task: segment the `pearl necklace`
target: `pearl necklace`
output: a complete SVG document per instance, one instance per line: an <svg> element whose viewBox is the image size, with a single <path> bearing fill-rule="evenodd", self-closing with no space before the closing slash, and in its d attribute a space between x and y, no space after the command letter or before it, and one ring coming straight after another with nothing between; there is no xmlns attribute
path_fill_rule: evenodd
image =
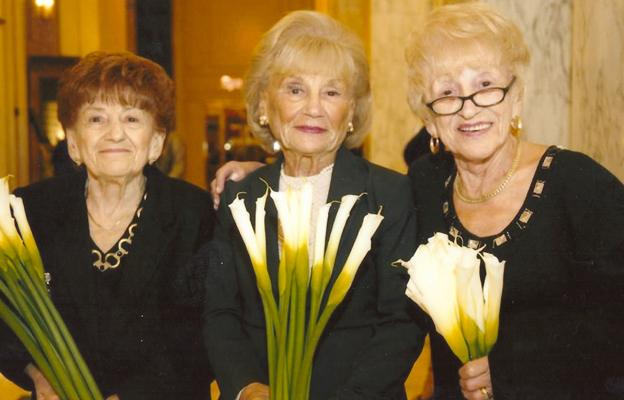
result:
<svg viewBox="0 0 624 400"><path fill-rule="evenodd" d="M483 203L500 194L506 187L516 170L519 164L521 153L520 142L517 143L514 159L510 168L505 175L503 179L496 189L491 192L485 194L475 198L469 196L464 193L460 177L456 174L454 185L454 191L458 198L464 202L471 204Z"/></svg>

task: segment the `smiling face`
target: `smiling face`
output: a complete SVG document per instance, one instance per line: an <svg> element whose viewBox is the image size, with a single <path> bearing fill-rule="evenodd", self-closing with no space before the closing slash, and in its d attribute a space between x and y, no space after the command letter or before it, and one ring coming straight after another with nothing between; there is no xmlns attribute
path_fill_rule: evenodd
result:
<svg viewBox="0 0 624 400"><path fill-rule="evenodd" d="M89 174L95 177L114 178L121 178L132 177L140 174L147 163L155 161L161 153L165 137L165 133L156 131L154 119L150 113L135 107L122 105L118 103L108 103L97 100L92 103L83 104L79 112L76 122L73 127L67 130L68 149L71 157L76 163L84 163Z"/></svg>
<svg viewBox="0 0 624 400"><path fill-rule="evenodd" d="M500 104L488 107L479 107L469 100L465 101L462 109L454 115L440 116L436 115L429 117L426 123L427 130L442 141L447 149L453 154L455 158L471 162L479 162L488 159L499 150L503 148L504 144L511 139L510 128L510 123L513 117L520 114L521 109L520 90L514 84ZM444 96L468 96L480 90L495 87L507 87L513 79L512 74L495 63L485 63L478 66L461 66L448 72L434 77L428 88L426 98L427 103Z"/></svg>
<svg viewBox="0 0 624 400"><path fill-rule="evenodd" d="M347 135L347 127L353 112L353 100L348 86L344 80L322 74L301 74L295 73L276 79L270 84L261 101L260 107L268 115L271 132L280 143L286 155L290 152L312 157L333 158Z"/></svg>

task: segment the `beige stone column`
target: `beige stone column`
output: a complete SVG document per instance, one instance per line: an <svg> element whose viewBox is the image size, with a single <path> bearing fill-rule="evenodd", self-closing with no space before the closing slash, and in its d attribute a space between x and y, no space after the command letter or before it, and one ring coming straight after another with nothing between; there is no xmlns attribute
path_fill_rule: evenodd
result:
<svg viewBox="0 0 624 400"><path fill-rule="evenodd" d="M572 100L570 124L570 148L584 152L599 162L624 181L624 0L574 0L572 4L573 10L572 41L572 67L571 88Z"/></svg>
<svg viewBox="0 0 624 400"><path fill-rule="evenodd" d="M0 177L11 173L16 178L11 182L12 186L28 184L28 140L26 94L26 54L25 31L25 0L0 0Z"/></svg>
<svg viewBox="0 0 624 400"><path fill-rule="evenodd" d="M404 146L423 125L413 114L407 104L406 98L407 76L404 52L407 37L416 24L422 23L424 17L431 8L430 0L371 0L371 38L370 47L371 81L373 96L373 122L367 152L368 158L373 162L404 173L407 169L402 156Z"/></svg>

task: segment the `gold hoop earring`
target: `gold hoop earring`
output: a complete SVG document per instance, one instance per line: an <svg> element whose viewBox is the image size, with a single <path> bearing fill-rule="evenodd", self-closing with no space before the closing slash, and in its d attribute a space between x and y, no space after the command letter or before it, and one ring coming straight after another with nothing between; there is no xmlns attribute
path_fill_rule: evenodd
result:
<svg viewBox="0 0 624 400"><path fill-rule="evenodd" d="M523 131L523 125L521 117L517 115L512 118L512 119L510 123L510 131L513 136L517 138L520 137Z"/></svg>
<svg viewBox="0 0 624 400"><path fill-rule="evenodd" d="M440 148L440 142L439 138L432 136L430 139L429 144L431 153L433 154L437 154L439 152Z"/></svg>
<svg viewBox="0 0 624 400"><path fill-rule="evenodd" d="M347 133L350 134L354 132L354 126L352 122L349 122L347 125Z"/></svg>
<svg viewBox="0 0 624 400"><path fill-rule="evenodd" d="M267 116L265 115L261 115L259 118L258 122L261 127L266 127L269 125L269 121Z"/></svg>

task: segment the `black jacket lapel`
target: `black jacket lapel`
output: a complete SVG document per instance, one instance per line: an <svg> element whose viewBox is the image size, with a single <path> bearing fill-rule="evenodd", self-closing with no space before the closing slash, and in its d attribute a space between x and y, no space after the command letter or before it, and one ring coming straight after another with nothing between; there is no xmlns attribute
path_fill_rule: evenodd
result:
<svg viewBox="0 0 624 400"><path fill-rule="evenodd" d="M65 304L81 305L74 308L82 325L87 331L87 335L92 335L97 327L93 324L92 309L95 302L95 291L91 268L93 262L93 258L90 253L91 245L84 191L86 175L84 172L71 177L62 195L55 198L59 201L56 205L60 211L57 215L57 228L53 244L54 264L45 267L51 278L50 284L53 301L62 309L67 310ZM68 293L71 299L60 298L60 293ZM66 286L65 290L58 286ZM72 319L76 316L66 316ZM56 239L62 237L62 241ZM60 290L54 290L57 286Z"/></svg>
<svg viewBox="0 0 624 400"><path fill-rule="evenodd" d="M147 198L140 216L135 236L137 239L132 245L123 266L128 268L124 269L119 292L122 296L119 300L125 303L133 304L141 302L142 296L146 289L156 284L152 282L158 271L167 266L160 262L166 250L171 248L170 243L174 236L170 232L174 223L174 213L171 189L163 175L149 166L145 172L147 179Z"/></svg>
<svg viewBox="0 0 624 400"><path fill-rule="evenodd" d="M276 208L273 201L270 197L267 200L265 209L266 215L265 222L265 226L267 249L267 266L271 279L274 295L278 298L278 278L279 258L278 235L278 216ZM265 167L258 171L258 176L254 176L251 188L251 192L246 199L246 206L250 213L251 219L255 230L255 200L265 194L267 183L272 190L279 190L279 181L282 157L278 161Z"/></svg>

